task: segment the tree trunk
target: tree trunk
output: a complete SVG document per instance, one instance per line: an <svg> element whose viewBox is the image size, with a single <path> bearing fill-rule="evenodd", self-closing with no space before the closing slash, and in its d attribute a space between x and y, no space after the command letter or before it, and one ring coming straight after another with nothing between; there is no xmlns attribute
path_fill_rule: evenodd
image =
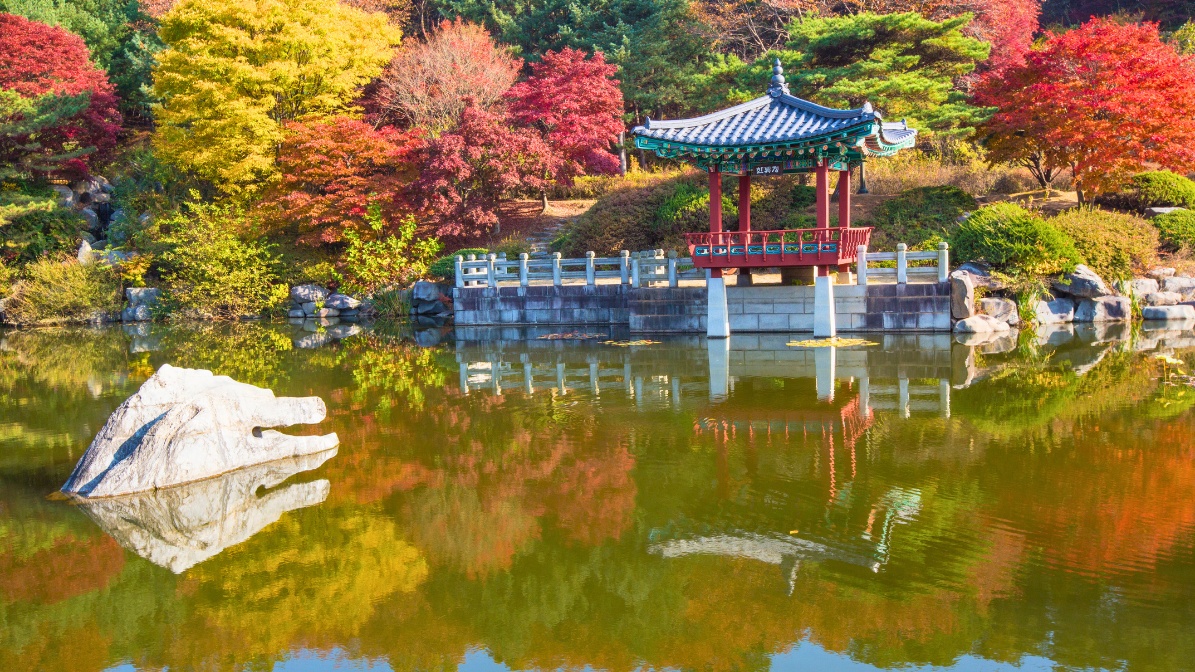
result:
<svg viewBox="0 0 1195 672"><path fill-rule="evenodd" d="M545 213L549 205L547 192L546 189L541 191L542 205L541 214Z"/></svg>

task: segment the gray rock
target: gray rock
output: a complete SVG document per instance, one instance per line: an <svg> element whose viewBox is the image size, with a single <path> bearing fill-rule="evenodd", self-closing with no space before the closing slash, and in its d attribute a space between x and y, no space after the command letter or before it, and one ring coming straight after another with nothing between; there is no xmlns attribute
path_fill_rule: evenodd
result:
<svg viewBox="0 0 1195 672"><path fill-rule="evenodd" d="M1161 282L1161 289L1164 291L1178 293L1185 296L1195 291L1195 278L1177 276L1164 278Z"/></svg>
<svg viewBox="0 0 1195 672"><path fill-rule="evenodd" d="M76 255L80 264L92 264L96 259L96 255L91 245L87 240L83 240L79 247Z"/></svg>
<svg viewBox="0 0 1195 672"><path fill-rule="evenodd" d="M302 318L305 316L305 312L301 309L295 309L291 308L287 314L288 318Z"/></svg>
<svg viewBox="0 0 1195 672"><path fill-rule="evenodd" d="M99 254L99 259L109 265L114 265L126 262L138 256L136 253L116 250L106 250Z"/></svg>
<svg viewBox="0 0 1195 672"><path fill-rule="evenodd" d="M343 311L344 310L354 309L358 308L361 302L353 297L338 293L333 293L326 298L325 303L326 307Z"/></svg>
<svg viewBox="0 0 1195 672"><path fill-rule="evenodd" d="M1004 298L988 297L979 300L978 313L990 316L1003 321L1011 326L1015 326L1020 323L1019 312L1016 303L1010 299Z"/></svg>
<svg viewBox="0 0 1195 672"><path fill-rule="evenodd" d="M974 284L971 278L971 274L964 271L954 271L950 276L951 298L951 314L954 319L967 319L975 314Z"/></svg>
<svg viewBox="0 0 1195 672"><path fill-rule="evenodd" d="M146 305L137 305L127 307L121 311L121 322L144 322L152 320L152 315L150 307Z"/></svg>
<svg viewBox="0 0 1195 672"><path fill-rule="evenodd" d="M1190 320L1195 319L1195 307L1188 305L1166 305L1164 306L1146 306L1142 308L1142 318L1145 320Z"/></svg>
<svg viewBox="0 0 1195 672"><path fill-rule="evenodd" d="M987 341L978 345L976 350L980 353L989 355L1006 353L1015 350L1018 342L1017 336L1016 332L989 333ZM979 334L960 334L960 336L982 336Z"/></svg>
<svg viewBox="0 0 1195 672"><path fill-rule="evenodd" d="M318 318L326 318L335 317L339 316L339 311L333 308L326 308L319 309L315 311L314 316Z"/></svg>
<svg viewBox="0 0 1195 672"><path fill-rule="evenodd" d="M58 205L65 208L68 208L74 205L75 199L75 192L67 186L61 185L52 185L52 189L56 194L58 198Z"/></svg>
<svg viewBox="0 0 1195 672"><path fill-rule="evenodd" d="M1161 280L1165 278L1175 276L1175 269L1171 267L1155 267L1148 272L1147 274L1154 279Z"/></svg>
<svg viewBox="0 0 1195 672"><path fill-rule="evenodd" d="M338 316L342 318L350 317L354 317L358 316L360 311L356 309L350 309L346 310L340 310L340 315Z"/></svg>
<svg viewBox="0 0 1195 672"><path fill-rule="evenodd" d="M1075 322L1093 322L1126 321L1131 320L1131 300L1126 297L1104 296L1093 299L1087 299L1080 302L1075 311Z"/></svg>
<svg viewBox="0 0 1195 672"><path fill-rule="evenodd" d="M1160 215L1172 213L1173 212L1186 210L1186 208L1180 207L1150 207L1145 209L1144 213L1146 218L1152 218Z"/></svg>
<svg viewBox="0 0 1195 672"><path fill-rule="evenodd" d="M1006 322L987 315L980 314L956 322L954 326L954 332L959 333L977 333L1006 332L1010 330L1009 326Z"/></svg>
<svg viewBox="0 0 1195 672"><path fill-rule="evenodd" d="M438 284L426 281L417 281L412 290L412 301L417 301L440 302L441 292Z"/></svg>
<svg viewBox="0 0 1195 672"><path fill-rule="evenodd" d="M1142 297L1146 295L1155 293L1159 291L1159 284L1157 280L1152 278L1137 278L1129 282L1130 290L1134 296Z"/></svg>
<svg viewBox="0 0 1195 672"><path fill-rule="evenodd" d="M131 306L144 306L155 307L160 303L161 295L161 290L157 288L147 287L130 287L125 290L126 298Z"/></svg>
<svg viewBox="0 0 1195 672"><path fill-rule="evenodd" d="M323 401L319 397L278 398L269 390L242 383L203 370L183 369L164 364L138 391L118 407L95 438L62 488L63 492L88 497L106 497L144 492L190 483L275 460L309 455L332 449L339 443L335 434L316 436L291 436L260 428L319 423L327 415Z"/></svg>
<svg viewBox="0 0 1195 672"><path fill-rule="evenodd" d="M321 452L244 468L218 477L170 488L110 499L89 499L80 503L80 508L120 545L155 564L178 574L247 539L289 511L321 503L330 493L330 482L324 479L276 487L295 474L315 469L336 454L336 448Z"/></svg>
<svg viewBox="0 0 1195 672"><path fill-rule="evenodd" d="M976 262L965 262L956 269L955 273L966 273L970 275L972 282L975 287L981 287L991 289L999 289L1002 287L1001 283L991 276L990 269L984 265Z"/></svg>
<svg viewBox="0 0 1195 672"><path fill-rule="evenodd" d="M1073 340L1075 336L1073 325L1069 324L1042 324L1037 327L1035 331L1036 338L1038 345L1058 346L1069 342Z"/></svg>
<svg viewBox="0 0 1195 672"><path fill-rule="evenodd" d="M1075 314L1075 304L1071 299L1063 297L1049 301L1039 300L1034 307L1035 321L1040 324L1061 324L1073 322Z"/></svg>
<svg viewBox="0 0 1195 672"><path fill-rule="evenodd" d="M361 319L360 315L355 314L351 315L346 315L342 313L342 314L339 318L340 321L346 323L358 323Z"/></svg>
<svg viewBox="0 0 1195 672"><path fill-rule="evenodd" d="M293 340L295 348L306 349L317 349L332 341L332 337L325 331L315 331Z"/></svg>
<svg viewBox="0 0 1195 672"><path fill-rule="evenodd" d="M1165 306L1174 305L1182 300L1182 295L1175 292L1154 292L1140 297L1141 304L1148 306Z"/></svg>
<svg viewBox="0 0 1195 672"><path fill-rule="evenodd" d="M318 310L316 302L312 301L302 303L300 307L306 316L314 316L316 311Z"/></svg>
<svg viewBox="0 0 1195 672"><path fill-rule="evenodd" d="M91 207L84 207L79 212L83 217L86 222L88 231L100 231L100 224L98 215Z"/></svg>
<svg viewBox="0 0 1195 672"><path fill-rule="evenodd" d="M1052 286L1058 292L1075 297L1089 299L1113 295L1112 291L1100 276L1086 266L1080 263L1072 273L1065 274L1060 278L1053 281Z"/></svg>
<svg viewBox="0 0 1195 672"><path fill-rule="evenodd" d="M292 287L290 291L290 298L292 302L299 304L312 303L326 300L329 296L329 292L326 288L313 284L305 284Z"/></svg>

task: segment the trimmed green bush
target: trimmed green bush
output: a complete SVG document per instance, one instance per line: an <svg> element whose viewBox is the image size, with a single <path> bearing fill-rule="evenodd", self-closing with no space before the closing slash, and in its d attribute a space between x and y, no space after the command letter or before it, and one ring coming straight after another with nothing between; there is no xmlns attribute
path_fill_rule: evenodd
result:
<svg viewBox="0 0 1195 672"><path fill-rule="evenodd" d="M1107 281L1132 278L1134 271L1144 271L1156 263L1159 240L1158 231L1145 219L1129 214L1088 207L1082 207L1068 210L1049 220L1051 224L1070 237L1087 265Z"/></svg>
<svg viewBox="0 0 1195 672"><path fill-rule="evenodd" d="M122 304L122 289L116 270L104 264L96 263L84 265L71 258L61 259L41 258L24 267L23 278L16 286L13 297L6 310L9 320L19 324L51 324L86 321L97 317L97 313L110 314L119 310Z"/></svg>
<svg viewBox="0 0 1195 672"><path fill-rule="evenodd" d="M946 185L910 189L881 205L872 221L863 223L874 227L871 240L871 248L878 250L893 250L898 243L906 243L911 250L936 249L938 243L949 238L958 227L958 220L966 212L974 211L978 206L976 200L968 193L957 187Z"/></svg>
<svg viewBox="0 0 1195 672"><path fill-rule="evenodd" d="M688 182L679 182L672 193L657 210L652 226L654 240L671 247L667 243L673 240L678 246L681 233L708 230L709 222L710 194L708 189L698 187ZM724 229L735 229L738 215L737 203L732 197L724 192L722 199L722 213Z"/></svg>
<svg viewBox="0 0 1195 672"><path fill-rule="evenodd" d="M162 219L159 225L163 235L158 244L161 251L157 257L161 277L165 283L164 302L168 308L202 316L229 318L255 314L282 305L289 289L280 279L272 245L249 237L242 238L241 233L247 229L243 213L232 205L203 203L196 200Z"/></svg>
<svg viewBox="0 0 1195 672"><path fill-rule="evenodd" d="M428 268L428 276L433 278L445 280L453 280L455 277L455 257L459 255L467 259L470 254L476 255L480 258L489 252L484 248L463 248L438 258L431 263Z"/></svg>
<svg viewBox="0 0 1195 672"><path fill-rule="evenodd" d="M1131 187L1141 208L1152 207L1195 207L1195 181L1166 170L1141 173L1132 178Z"/></svg>
<svg viewBox="0 0 1195 672"><path fill-rule="evenodd" d="M982 207L962 221L949 240L957 261L986 261L996 270L1010 275L1025 277L1052 275L1072 269L1083 260L1070 238L1039 215L1013 203L997 203Z"/></svg>
<svg viewBox="0 0 1195 672"><path fill-rule="evenodd" d="M1175 251L1182 249L1195 250L1195 211L1189 210L1180 210L1154 217L1150 222L1158 230L1162 244L1168 249Z"/></svg>

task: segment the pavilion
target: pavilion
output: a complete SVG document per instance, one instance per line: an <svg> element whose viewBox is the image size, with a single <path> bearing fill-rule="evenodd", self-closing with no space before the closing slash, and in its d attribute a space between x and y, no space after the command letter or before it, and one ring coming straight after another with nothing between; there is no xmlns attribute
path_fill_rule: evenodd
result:
<svg viewBox="0 0 1195 672"><path fill-rule="evenodd" d="M868 102L858 109L839 110L825 107L791 96L781 66L776 58L766 96L697 118L666 121L648 120L633 129L636 147L666 158L692 162L709 173L710 202L709 233L685 234L695 266L706 269L709 299L708 336L724 338L730 335L725 306L724 268L809 267L815 277L815 306L828 301L829 328L820 328L815 316L815 336L833 336L833 293L830 269L845 273L856 260L858 247L868 245L871 228L850 227L851 169L862 166L865 157L886 157L915 145L917 131L902 123L885 122ZM795 173L815 173L816 229L752 231L750 217L750 178ZM738 231L724 231L722 219L722 176L738 175ZM829 173L838 171L838 227L830 228Z"/></svg>

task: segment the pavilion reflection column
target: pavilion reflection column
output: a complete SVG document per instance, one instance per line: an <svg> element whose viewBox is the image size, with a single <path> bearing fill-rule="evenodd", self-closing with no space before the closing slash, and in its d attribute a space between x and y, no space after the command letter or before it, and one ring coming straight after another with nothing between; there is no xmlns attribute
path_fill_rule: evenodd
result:
<svg viewBox="0 0 1195 672"><path fill-rule="evenodd" d="M813 349L815 369L816 389L819 401L833 402L834 397L836 370L836 348L832 346Z"/></svg>
<svg viewBox="0 0 1195 672"><path fill-rule="evenodd" d="M707 344L709 375L709 395L710 401L721 401L727 399L729 386L729 339L719 339L717 340L709 340Z"/></svg>
<svg viewBox="0 0 1195 672"><path fill-rule="evenodd" d="M721 268L707 269L707 338L729 338L729 328L725 284ZM722 231L722 194L721 171L712 165L709 171L710 209L709 219L711 238L711 258L714 258L713 247L724 243L723 238L719 235Z"/></svg>

